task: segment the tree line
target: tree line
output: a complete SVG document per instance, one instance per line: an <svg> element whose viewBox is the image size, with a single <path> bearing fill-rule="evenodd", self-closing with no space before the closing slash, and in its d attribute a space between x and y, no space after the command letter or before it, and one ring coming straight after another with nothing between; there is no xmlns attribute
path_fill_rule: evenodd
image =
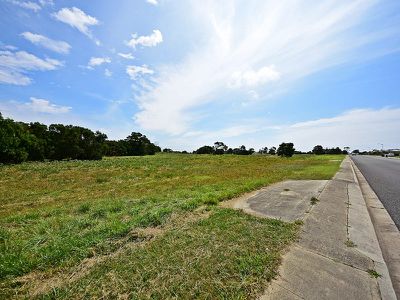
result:
<svg viewBox="0 0 400 300"><path fill-rule="evenodd" d="M140 133L134 132L125 139L117 141L107 140L107 135L98 131L94 132L89 129L77 126L58 124L45 125L38 122L25 123L2 117L0 112L0 163L20 163L26 161L61 160L66 159L89 160L100 160L104 155L113 156L136 155L151 155L161 151L160 147L154 144L144 135Z"/></svg>
<svg viewBox="0 0 400 300"><path fill-rule="evenodd" d="M197 154L212 154L219 155L226 154L247 155L251 155L256 152L253 148L245 149L247 148L243 145L237 148L230 148L222 142L216 141L213 146L206 145L201 147L192 153ZM269 148L265 147L258 151L259 154L264 154L277 155L281 156L290 157L297 152L296 151L293 143L281 143L278 148L274 147Z"/></svg>
<svg viewBox="0 0 400 300"><path fill-rule="evenodd" d="M93 132L89 129L77 126L58 124L45 125L38 122L25 123L2 117L0 112L0 163L20 163L26 161L61 160L65 159L88 160L98 160L105 156L134 156L153 155L158 152L161 152L161 148L153 143L144 135L138 132L132 132L127 138L120 140L108 140L107 135L98 131ZM230 148L225 143L217 141L213 146L205 145L192 152L195 154L211 154L220 155L224 154L249 155L256 153L254 148L247 149L244 145L236 148ZM303 152L296 151L293 143L281 143L278 148L274 147L265 147L260 149L257 153L290 157L296 154L303 154ZM342 150L338 147L334 148L325 148L320 145L316 145L313 150L306 153L319 155L326 154L347 154L347 150ZM162 150L167 153L178 152L168 148ZM188 153L186 150L179 153Z"/></svg>
<svg viewBox="0 0 400 300"><path fill-rule="evenodd" d="M318 155L327 154L348 154L347 150L342 150L338 147L334 148L325 148L320 145L315 146L312 151L305 152L297 151L296 150L293 143L281 143L278 148L274 147L263 147L257 152L252 148L248 149L243 145L238 148L230 148L222 142L215 142L213 146L206 145L199 148L192 153L197 154L213 154L218 155L225 154L248 155L255 154L253 153L275 155L289 157L293 156L295 154L314 154ZM172 150L168 148L168 152L172 152Z"/></svg>
<svg viewBox="0 0 400 300"><path fill-rule="evenodd" d="M347 154L349 153L345 150L342 150L338 147L334 148L323 148L323 146L319 145L317 145L313 148L312 153L317 155L330 154Z"/></svg>

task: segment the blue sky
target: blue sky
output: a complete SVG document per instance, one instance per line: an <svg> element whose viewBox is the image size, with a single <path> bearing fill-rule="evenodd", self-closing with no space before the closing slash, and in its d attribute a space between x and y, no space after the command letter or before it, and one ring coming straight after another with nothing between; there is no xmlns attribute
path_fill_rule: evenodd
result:
<svg viewBox="0 0 400 300"><path fill-rule="evenodd" d="M400 147L400 3L396 1L308 1L199 1L147 0L95 1L1 0L0 6L0 110L3 115L17 120L80 125L104 132L112 139L124 138L132 131L142 132L160 145L178 150L190 150L220 140L233 147L244 145L255 148L276 146L281 142L294 142L297 149L310 150L315 144L366 149L381 148L380 143L386 148Z"/></svg>

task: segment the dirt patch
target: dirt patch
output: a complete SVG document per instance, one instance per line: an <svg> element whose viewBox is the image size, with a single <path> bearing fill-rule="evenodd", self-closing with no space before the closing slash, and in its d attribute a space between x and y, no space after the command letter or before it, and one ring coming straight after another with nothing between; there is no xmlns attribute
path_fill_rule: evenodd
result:
<svg viewBox="0 0 400 300"><path fill-rule="evenodd" d="M243 194L238 197L227 200L220 203L220 206L225 208L242 209L245 202L252 197L258 194L261 190L266 189L266 187L265 187L258 190Z"/></svg>

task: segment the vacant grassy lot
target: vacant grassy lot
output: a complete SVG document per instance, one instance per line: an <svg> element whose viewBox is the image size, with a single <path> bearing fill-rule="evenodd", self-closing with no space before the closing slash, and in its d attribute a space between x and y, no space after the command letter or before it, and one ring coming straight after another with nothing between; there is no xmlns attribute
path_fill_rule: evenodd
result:
<svg viewBox="0 0 400 300"><path fill-rule="evenodd" d="M98 161L34 163L0 167L0 296L11 297L68 298L113 297L166 299L170 298L251 298L261 291L267 281L275 275L282 250L295 238L299 225L273 220L260 219L216 206L221 201L268 184L287 179L330 179L338 169L342 156L296 156L290 159L267 156L201 155L160 154L155 156L108 158Z"/></svg>

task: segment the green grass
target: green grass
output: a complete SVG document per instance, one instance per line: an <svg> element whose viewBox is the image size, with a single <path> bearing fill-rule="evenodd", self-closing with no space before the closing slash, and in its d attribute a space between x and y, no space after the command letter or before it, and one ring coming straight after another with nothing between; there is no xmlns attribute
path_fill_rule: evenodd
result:
<svg viewBox="0 0 400 300"><path fill-rule="evenodd" d="M367 272L372 278L378 278L383 276L376 271L372 269L368 269Z"/></svg>
<svg viewBox="0 0 400 300"><path fill-rule="evenodd" d="M72 294L97 296L105 291L112 293L124 293L139 297L151 296L152 290L156 293L153 298L174 297L174 292L183 296L203 290L209 292L209 298L245 298L258 292L265 281L275 274L281 250L295 235L296 225L267 220L261 221L238 212L223 210L214 206L221 201L272 183L287 179L330 179L339 167L338 156L296 156L288 159L268 156L199 155L160 154L155 156L108 158L98 161L84 161L33 163L0 167L0 287L6 296L29 294L35 287L35 277L50 281L63 273L73 272L85 259L110 256L122 250L121 255L97 266L81 280L92 282L84 292L80 283L68 284L64 282L52 292L67 296ZM192 254L200 245L204 246L203 252L211 254L224 248L233 253L230 259L226 258L226 271L219 271L218 264L209 263L207 276L217 283L214 287L210 280L198 285L188 286L186 291L179 288L184 279L174 274L175 270L189 270L187 258L177 255L181 248ZM149 243L138 252L132 253L122 251L133 229L153 227L165 228L165 234ZM256 276L240 277L234 267L237 262L232 257L241 252L238 257L251 264L256 262L260 268ZM171 227L174 219L195 214L197 209L204 206L209 207L212 216L199 223L176 223ZM151 260L165 260L163 277L154 277ZM113 276L121 281L121 285L110 284L107 271L118 266L130 265L128 271L116 267ZM138 278L141 268L148 269L151 280L139 279L136 286L129 277ZM188 279L198 281L204 270L202 266L187 273ZM263 247L271 248L270 261L259 253ZM170 286L176 286L176 290L161 289L162 284L168 281ZM200 237L209 238L221 244L205 244ZM215 254L215 263L226 254ZM160 251L167 247L169 252L163 257ZM265 241L263 245L255 245L258 238ZM138 258L146 263L130 262ZM227 238L232 234L236 242ZM259 224L248 234L254 224ZM262 234L269 231L269 238ZM232 224L232 228L222 224Z"/></svg>
<svg viewBox="0 0 400 300"><path fill-rule="evenodd" d="M240 299L255 295L260 292L264 282L271 279L275 274L280 258L280 253L287 244L294 239L297 228L297 224L289 224L276 220L259 219L233 210L217 208L213 209L210 217L166 232L163 236L144 247L131 249L120 256L109 260L95 267L84 277L60 289L54 289L45 296L69 299L78 294L83 298L113 298L122 293L127 293L131 299L166 299L170 298L181 299L205 298L216 299Z"/></svg>

